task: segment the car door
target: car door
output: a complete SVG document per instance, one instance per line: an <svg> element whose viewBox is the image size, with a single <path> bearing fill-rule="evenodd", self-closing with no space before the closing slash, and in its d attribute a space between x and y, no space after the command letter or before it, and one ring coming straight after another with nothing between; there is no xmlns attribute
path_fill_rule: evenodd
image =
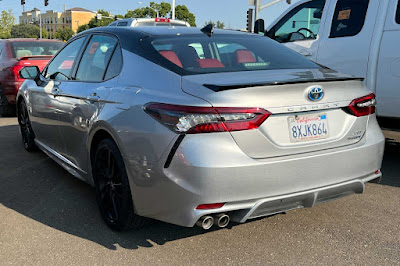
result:
<svg viewBox="0 0 400 266"><path fill-rule="evenodd" d="M330 30L329 34L322 36L320 46L317 57L317 62L340 72L360 77L366 77L368 61L370 52L371 43L374 33L375 23L380 3L380 1L364 0L337 0L335 5L331 5L328 12L329 16L327 20L327 26Z"/></svg>
<svg viewBox="0 0 400 266"><path fill-rule="evenodd" d="M64 90L61 91L58 98L60 107L60 111L64 114L61 118L60 130L66 145L66 158L76 165L80 169L86 172L89 161L86 142L89 132L90 127L96 120L100 111L106 103L106 99L110 90L117 84L117 78L115 78L119 73L119 69L122 65L122 56L121 48L116 37L112 35L93 34L90 38L82 54L79 65L77 67L73 79Z"/></svg>
<svg viewBox="0 0 400 266"><path fill-rule="evenodd" d="M84 42L85 38L79 38L66 45L53 59L42 72L45 80L39 87L35 82L29 83L32 87L28 88L30 100L29 98L32 125L38 140L59 153L64 153L64 145L59 128L60 123L59 118L59 114L60 107L58 95L67 86L72 74L72 68L77 57L78 53Z"/></svg>
<svg viewBox="0 0 400 266"><path fill-rule="evenodd" d="M398 45L400 42L400 0L391 0L386 18L386 22L382 38L377 69L377 76L376 91L378 107L377 110L379 116L400 118L400 85L400 52Z"/></svg>
<svg viewBox="0 0 400 266"><path fill-rule="evenodd" d="M301 1L300 4L291 10L272 27L266 34L271 38L282 43L289 48L313 60L316 59L319 43L320 36L323 31L326 15L324 11L328 3L324 0L315 0L311 1Z"/></svg>

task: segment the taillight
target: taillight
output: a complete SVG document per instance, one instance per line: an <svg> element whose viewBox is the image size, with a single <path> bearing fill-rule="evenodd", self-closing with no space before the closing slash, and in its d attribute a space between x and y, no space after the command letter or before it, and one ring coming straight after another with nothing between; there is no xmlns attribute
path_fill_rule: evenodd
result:
<svg viewBox="0 0 400 266"><path fill-rule="evenodd" d="M15 79L16 80L20 79L19 72L24 66L18 65L10 67L10 70L12 74Z"/></svg>
<svg viewBox="0 0 400 266"><path fill-rule="evenodd" d="M348 107L349 111L354 115L358 117L374 114L376 110L376 102L375 95L376 94L372 93L368 95L354 100L353 100Z"/></svg>
<svg viewBox="0 0 400 266"><path fill-rule="evenodd" d="M199 205L195 208L198 210L202 210L217 209L221 208L226 204L224 203L216 203L212 204L205 204Z"/></svg>
<svg viewBox="0 0 400 266"><path fill-rule="evenodd" d="M238 131L254 129L258 128L271 114L266 110L259 108L237 108L223 107L223 108L184 106L164 104L160 103L150 103L145 105L144 110L150 115L168 128L177 133L195 134L200 133L222 132L233 131Z"/></svg>
<svg viewBox="0 0 400 266"><path fill-rule="evenodd" d="M155 22L160 22L169 23L170 21L170 19L164 18L155 18Z"/></svg>

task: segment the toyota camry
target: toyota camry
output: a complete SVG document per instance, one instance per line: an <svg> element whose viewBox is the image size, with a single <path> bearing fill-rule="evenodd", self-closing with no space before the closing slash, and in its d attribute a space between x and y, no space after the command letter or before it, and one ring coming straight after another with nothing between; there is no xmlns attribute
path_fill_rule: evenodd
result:
<svg viewBox="0 0 400 266"><path fill-rule="evenodd" d="M242 223L252 219L320 203L356 193L363 193L367 182L378 182L384 148L384 138L376 119L375 110L375 95L364 86L362 79L341 74L312 62L269 38L241 32L194 28L132 27L105 27L86 31L74 37L59 51L41 73L37 67L29 66L20 70L20 76L26 79L18 93L17 102L18 119L25 148L29 151L40 149L76 177L94 186L101 215L110 228L121 231L142 226L150 218L187 227L198 225L205 229L227 226L230 221Z"/></svg>

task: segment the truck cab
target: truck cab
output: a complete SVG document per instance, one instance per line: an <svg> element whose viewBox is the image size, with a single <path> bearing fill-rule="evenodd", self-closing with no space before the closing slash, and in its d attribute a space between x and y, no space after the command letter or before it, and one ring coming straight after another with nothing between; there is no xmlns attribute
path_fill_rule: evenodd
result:
<svg viewBox="0 0 400 266"><path fill-rule="evenodd" d="M399 0L383 0L379 1L367 0L301 0L294 4L267 28L266 35L316 62L338 71L358 77L365 78L365 84L376 93L378 104L378 113L380 117L400 118L400 51L397 47L400 40L400 9Z"/></svg>

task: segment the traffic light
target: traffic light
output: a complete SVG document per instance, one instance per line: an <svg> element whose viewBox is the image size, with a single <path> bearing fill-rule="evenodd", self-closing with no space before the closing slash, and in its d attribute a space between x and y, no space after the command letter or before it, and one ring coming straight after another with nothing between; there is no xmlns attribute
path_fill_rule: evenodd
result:
<svg viewBox="0 0 400 266"><path fill-rule="evenodd" d="M21 0L21 5L25 5L25 0Z"/></svg>
<svg viewBox="0 0 400 266"><path fill-rule="evenodd" d="M49 0L45 0L44 2L44 6L48 6L49 4Z"/></svg>
<svg viewBox="0 0 400 266"><path fill-rule="evenodd" d="M253 9L250 8L247 12L247 30L248 32L252 32L253 16Z"/></svg>

